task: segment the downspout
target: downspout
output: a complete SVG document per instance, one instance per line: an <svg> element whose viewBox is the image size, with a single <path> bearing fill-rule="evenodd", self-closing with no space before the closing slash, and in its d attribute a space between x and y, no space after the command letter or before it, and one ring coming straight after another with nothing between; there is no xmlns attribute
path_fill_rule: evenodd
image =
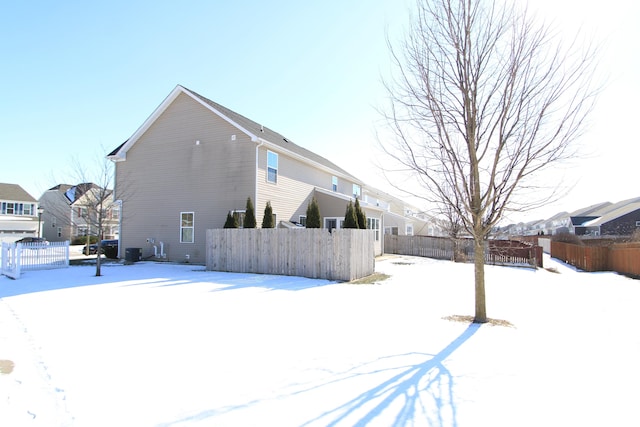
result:
<svg viewBox="0 0 640 427"><path fill-rule="evenodd" d="M258 205L258 179L259 157L259 148L265 144L264 140L260 138L256 138L255 137L254 142L258 142L258 145L256 147L256 153L255 176L255 192L253 202L254 200L254 206Z"/></svg>

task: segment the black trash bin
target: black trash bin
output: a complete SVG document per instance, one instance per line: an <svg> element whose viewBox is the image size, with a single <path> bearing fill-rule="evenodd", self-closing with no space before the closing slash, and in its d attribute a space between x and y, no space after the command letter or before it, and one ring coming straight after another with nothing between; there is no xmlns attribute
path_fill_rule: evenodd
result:
<svg viewBox="0 0 640 427"><path fill-rule="evenodd" d="M127 262L131 262L131 263L139 261L141 258L141 248L126 248L125 251L125 261Z"/></svg>

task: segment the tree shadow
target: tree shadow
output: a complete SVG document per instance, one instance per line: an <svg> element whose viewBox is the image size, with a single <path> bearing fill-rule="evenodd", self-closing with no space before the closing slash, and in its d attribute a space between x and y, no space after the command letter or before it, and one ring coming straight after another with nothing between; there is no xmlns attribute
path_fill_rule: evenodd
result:
<svg viewBox="0 0 640 427"><path fill-rule="evenodd" d="M450 371L445 367L444 362L449 356L476 333L481 325L471 323L464 332L437 354L433 355L418 353L390 356L378 361L389 367L378 370L360 372L335 381L343 381L362 375L393 373L391 377L357 395L348 401L323 413L300 426L318 425L329 426L345 425L354 426L365 426L384 413L385 425L394 426L413 425L413 421L418 417L430 426L457 426L457 413L454 398L454 378ZM406 364L393 363L397 359L400 363L403 359L427 356L427 360L418 363ZM363 366L357 369L361 371Z"/></svg>
<svg viewBox="0 0 640 427"><path fill-rule="evenodd" d="M232 412L249 408L256 405L302 395L326 388L339 387L358 388L347 382L365 379L370 376L387 377L383 381L358 393L355 397L310 419L298 426L366 426L375 421L379 421L379 425L398 427L425 423L426 425L440 427L456 427L458 423L454 389L455 377L444 365L445 360L476 333L482 325L472 323L455 339L437 354L411 353L383 357L371 362L367 362L343 372L332 372L329 379L319 384L310 385L294 384L290 385L294 390L263 399L256 399L220 408L210 408L176 420L158 425L165 427L191 422L208 420ZM418 363L407 363L418 359ZM384 419L376 420L377 416Z"/></svg>

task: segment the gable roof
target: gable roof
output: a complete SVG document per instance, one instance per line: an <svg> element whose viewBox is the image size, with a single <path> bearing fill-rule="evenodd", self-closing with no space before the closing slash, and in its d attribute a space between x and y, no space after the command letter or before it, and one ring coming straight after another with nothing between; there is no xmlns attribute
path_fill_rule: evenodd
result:
<svg viewBox="0 0 640 427"><path fill-rule="evenodd" d="M630 199L634 201L624 203L622 202L615 204L616 208L610 210L601 216L590 221L584 224L586 226L599 226L635 211L640 209L640 201L635 201L636 199Z"/></svg>
<svg viewBox="0 0 640 427"><path fill-rule="evenodd" d="M612 202L604 202L596 204L590 206L579 209L570 213L571 218L572 217L598 216L608 208L608 207L612 206Z"/></svg>
<svg viewBox="0 0 640 427"><path fill-rule="evenodd" d="M143 124L132 136L109 153L107 157L115 161L125 160L127 152L156 120L180 94L185 94L199 103L216 115L229 123L247 135L256 143L263 143L279 151L286 152L304 161L310 162L335 172L355 182L362 182L348 172L327 159L294 143L289 139L277 132L227 108L185 87L178 85Z"/></svg>
<svg viewBox="0 0 640 427"><path fill-rule="evenodd" d="M23 202L35 202L38 201L27 192L18 184L0 183L0 200L12 201Z"/></svg>

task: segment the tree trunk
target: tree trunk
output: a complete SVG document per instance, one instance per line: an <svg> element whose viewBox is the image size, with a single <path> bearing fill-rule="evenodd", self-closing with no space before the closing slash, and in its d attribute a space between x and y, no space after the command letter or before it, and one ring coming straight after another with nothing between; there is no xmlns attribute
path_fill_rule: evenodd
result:
<svg viewBox="0 0 640 427"><path fill-rule="evenodd" d="M101 276L101 254L102 248L100 236L97 244L96 261L96 271L95 276Z"/></svg>
<svg viewBox="0 0 640 427"><path fill-rule="evenodd" d="M475 282L475 312L474 323L487 323L485 289L484 264L484 240L476 238L474 240L474 260Z"/></svg>

